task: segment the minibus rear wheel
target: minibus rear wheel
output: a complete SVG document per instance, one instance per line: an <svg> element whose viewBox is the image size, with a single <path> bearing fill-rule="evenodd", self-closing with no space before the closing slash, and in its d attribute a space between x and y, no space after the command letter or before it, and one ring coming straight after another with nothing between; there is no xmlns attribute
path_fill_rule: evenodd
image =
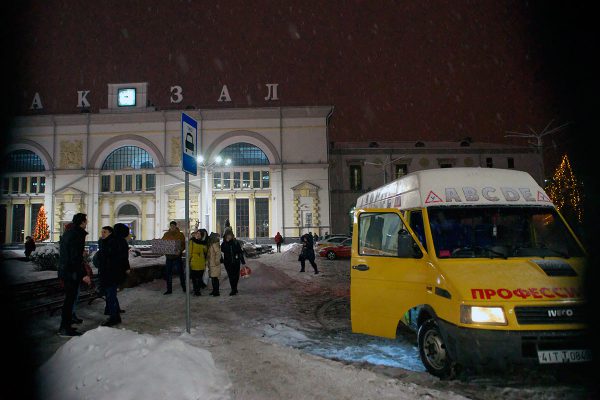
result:
<svg viewBox="0 0 600 400"><path fill-rule="evenodd" d="M424 365L429 373L442 379L452 378L454 374L453 362L450 356L438 326L434 319L427 319L420 327L418 331L418 345L420 357Z"/></svg>

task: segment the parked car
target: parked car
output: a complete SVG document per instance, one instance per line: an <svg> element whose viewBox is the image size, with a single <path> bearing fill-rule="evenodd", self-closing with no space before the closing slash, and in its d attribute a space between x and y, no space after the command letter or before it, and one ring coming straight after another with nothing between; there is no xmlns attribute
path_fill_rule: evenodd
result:
<svg viewBox="0 0 600 400"><path fill-rule="evenodd" d="M317 249L321 249L321 248L335 245L339 245L343 240L349 239L349 236L343 235L345 236L339 236L331 237L327 239L323 240L320 240L317 244Z"/></svg>
<svg viewBox="0 0 600 400"><path fill-rule="evenodd" d="M333 237L344 237L348 238L352 236L349 235L347 234L326 234L328 235L324 235L320 240L326 240Z"/></svg>
<svg viewBox="0 0 600 400"><path fill-rule="evenodd" d="M319 256L326 257L331 260L338 258L351 257L352 238L348 238L337 244L324 247L319 250Z"/></svg>
<svg viewBox="0 0 600 400"><path fill-rule="evenodd" d="M254 257L258 255L259 251L257 247L254 243L239 239L237 239L241 246L245 256L250 257Z"/></svg>

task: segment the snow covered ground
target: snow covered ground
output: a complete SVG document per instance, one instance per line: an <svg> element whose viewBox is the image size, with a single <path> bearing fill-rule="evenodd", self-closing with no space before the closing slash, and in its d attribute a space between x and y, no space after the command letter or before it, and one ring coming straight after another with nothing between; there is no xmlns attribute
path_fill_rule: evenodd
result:
<svg viewBox="0 0 600 400"><path fill-rule="evenodd" d="M349 261L317 259L321 274L299 273L298 244L283 245L283 253L266 254L246 261L253 271L249 278L240 280L238 296L228 296L229 287L224 270L221 279L221 297L209 297L205 288L201 297L191 297L191 333L185 331L185 296L174 277L174 294L164 297L165 282L158 280L119 291L120 304L126 311L122 324L114 328L98 327L104 319L102 301L78 305L77 313L85 321L79 328L85 335L67 340L56 335L60 316L43 314L28 320L24 336L34 356L35 380L41 399L372 399L551 399L579 399L592 398L580 381L570 379L562 380L557 374L523 372L501 376L475 376L460 380L441 381L424 372L416 351L414 337L409 334L395 341L352 334L349 325ZM36 272L30 262L8 260L2 266L3 273L15 281L46 279L46 273ZM136 257L131 260L133 267L165 262L161 259L143 259Z"/></svg>

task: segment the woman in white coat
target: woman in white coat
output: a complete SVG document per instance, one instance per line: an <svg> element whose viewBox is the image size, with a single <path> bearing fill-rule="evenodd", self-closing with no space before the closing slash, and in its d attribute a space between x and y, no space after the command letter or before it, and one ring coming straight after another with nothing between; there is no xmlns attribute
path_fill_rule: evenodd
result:
<svg viewBox="0 0 600 400"><path fill-rule="evenodd" d="M209 275L211 279L212 287L212 292L208 294L212 296L220 296L219 289L219 280L221 273L221 258L220 235L214 232L210 234L208 241L208 246L207 263L209 270Z"/></svg>

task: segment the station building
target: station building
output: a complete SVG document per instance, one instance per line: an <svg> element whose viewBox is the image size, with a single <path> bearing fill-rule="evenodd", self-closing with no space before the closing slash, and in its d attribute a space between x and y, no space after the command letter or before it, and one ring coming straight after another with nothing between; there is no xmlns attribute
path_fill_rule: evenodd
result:
<svg viewBox="0 0 600 400"><path fill-rule="evenodd" d="M25 237L32 234L40 207L45 207L52 240L56 242L76 212L88 214L88 240L97 240L102 226L126 223L136 241L160 238L172 220L179 221L180 229L184 230L185 188L181 162L182 151L181 116L183 112L198 121L199 152L205 160L198 165L198 174L189 178L190 228L199 227L222 233L227 219L239 238L270 238L278 231L287 236L300 236L302 221L317 228L320 235L329 229L329 179L327 135L327 121L332 111L331 106L169 110L159 111L146 105L145 83L109 85L108 107L98 113L22 116L15 119L11 134L15 139L3 152L4 168L0 206L0 242L5 243L22 243ZM133 106L120 106L118 96L119 88L129 88L139 86L138 98ZM216 160L231 160L229 166Z"/></svg>
<svg viewBox="0 0 600 400"><path fill-rule="evenodd" d="M132 238L143 241L161 237L172 219L178 222L183 231L185 223L185 186L181 163L182 151L181 114L185 113L198 121L199 141L198 153L204 157L198 165L198 175L190 177L189 190L190 229L201 227L221 233L228 220L237 237L258 240L271 238L278 232L287 237L297 237L304 233L349 233L354 205L360 195L409 172L432 168L471 167L492 167L525 170L541 182L544 176L541 156L531 147L474 142L469 138L456 142L436 141L420 142L329 142L329 119L334 111L334 106L274 107L160 110L148 105L145 96L147 83L108 84L108 105L97 113L34 115L16 117L11 131L14 141L3 150L2 195L0 199L0 243L20 243L33 232L40 208L45 207L52 241L57 241L74 214L81 211L88 215L88 240L97 241L102 226L124 223L130 227ZM120 89L136 88L136 102L123 106L119 97Z"/></svg>

